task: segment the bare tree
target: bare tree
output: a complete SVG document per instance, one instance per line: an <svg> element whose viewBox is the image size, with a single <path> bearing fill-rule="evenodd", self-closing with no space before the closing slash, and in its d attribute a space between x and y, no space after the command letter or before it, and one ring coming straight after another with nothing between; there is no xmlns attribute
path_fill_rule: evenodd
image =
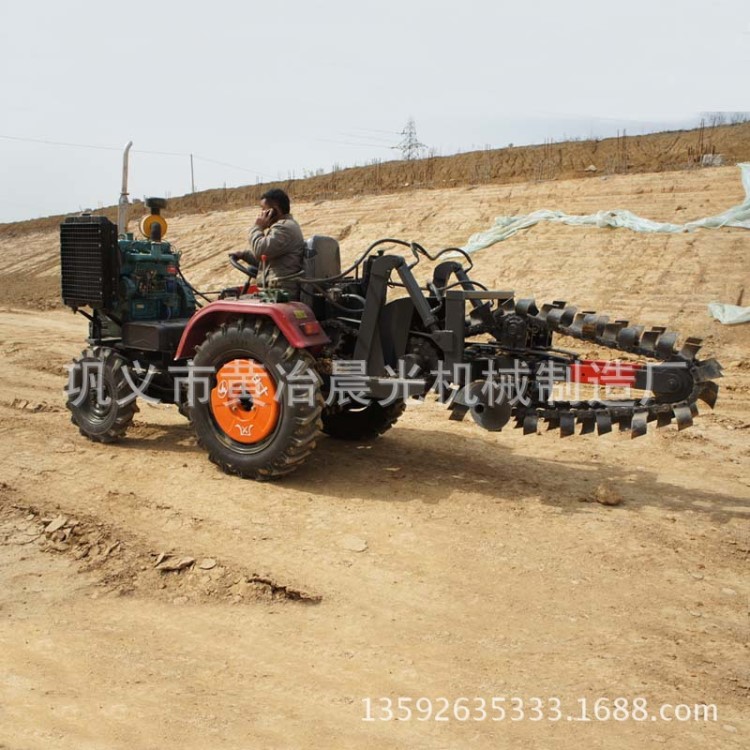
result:
<svg viewBox="0 0 750 750"><path fill-rule="evenodd" d="M704 119L709 127L714 127L722 125L726 123L727 119L725 112L703 112L701 114Z"/></svg>

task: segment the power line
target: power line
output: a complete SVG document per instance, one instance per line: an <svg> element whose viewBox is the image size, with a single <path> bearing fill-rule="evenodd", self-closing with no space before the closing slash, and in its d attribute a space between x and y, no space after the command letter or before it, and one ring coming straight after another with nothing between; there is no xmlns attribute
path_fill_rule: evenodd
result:
<svg viewBox="0 0 750 750"><path fill-rule="evenodd" d="M271 176L258 171L212 159L195 154L193 155L194 159L218 165L251 173L265 178L270 180L274 179Z"/></svg>
<svg viewBox="0 0 750 750"><path fill-rule="evenodd" d="M139 153L151 155L158 155L182 157L190 155L186 153L174 152L154 151L138 149L133 149L134 152ZM114 149L119 151L120 149Z"/></svg>
<svg viewBox="0 0 750 750"><path fill-rule="evenodd" d="M392 146L388 146L383 144L369 143L356 143L344 141L321 138L314 138L315 141L320 142L331 143L341 145L345 145L359 147L366 147L379 148L392 149L398 147Z"/></svg>
<svg viewBox="0 0 750 750"><path fill-rule="evenodd" d="M399 131L392 131L379 129L354 127L353 130L358 130L366 132L381 133L391 135L399 135L402 133Z"/></svg>
<svg viewBox="0 0 750 750"><path fill-rule="evenodd" d="M2 139L26 142L48 145L93 149L102 150L121 151L122 149L114 147L86 144L82 144L59 141L54 141L42 139L4 135L0 135Z"/></svg>
<svg viewBox="0 0 750 750"><path fill-rule="evenodd" d="M118 147L89 144L85 144L62 141L5 135L0 134L0 138L8 140L41 144L46 145L122 152L122 148ZM220 161L194 154L194 158L206 162L216 164L222 166L247 172L268 179L272 179L270 176L258 171ZM184 158L189 158L190 154L186 152L172 152L151 150L133 149L133 152L149 155L157 155Z"/></svg>
<svg viewBox="0 0 750 750"><path fill-rule="evenodd" d="M347 138L364 139L368 139L371 141L386 143L390 145L393 144L394 139L391 137L379 136L371 134L362 135L362 134L346 132L342 132L338 134Z"/></svg>

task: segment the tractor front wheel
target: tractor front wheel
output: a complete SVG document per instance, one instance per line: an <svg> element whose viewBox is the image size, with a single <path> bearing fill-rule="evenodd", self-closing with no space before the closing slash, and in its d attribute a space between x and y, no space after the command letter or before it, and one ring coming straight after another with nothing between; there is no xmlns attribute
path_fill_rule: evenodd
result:
<svg viewBox="0 0 750 750"><path fill-rule="evenodd" d="M76 359L69 368L69 378L65 390L67 407L71 412L71 420L79 429L80 433L94 442L111 443L116 442L122 438L131 424L137 408L133 386L133 377L125 377L129 363L119 352L106 347L95 347L83 351L80 358Z"/></svg>
<svg viewBox="0 0 750 750"><path fill-rule="evenodd" d="M208 382L207 392L191 394L187 409L199 443L208 453L210 459L228 473L259 480L266 480L286 475L300 467L314 449L323 402L320 390L320 380L314 369L314 360L307 352L291 346L271 322L258 318L227 323L210 333L198 349L193 361L197 379L205 371Z"/></svg>

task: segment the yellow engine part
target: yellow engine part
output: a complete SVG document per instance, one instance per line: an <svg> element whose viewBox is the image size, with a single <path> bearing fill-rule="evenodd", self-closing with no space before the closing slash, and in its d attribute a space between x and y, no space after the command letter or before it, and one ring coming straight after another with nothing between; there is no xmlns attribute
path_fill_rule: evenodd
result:
<svg viewBox="0 0 750 750"><path fill-rule="evenodd" d="M148 214L141 219L140 226L140 230L146 238L150 238L152 226L157 222L161 227L161 234L162 238L166 236L168 224L162 216L157 214Z"/></svg>

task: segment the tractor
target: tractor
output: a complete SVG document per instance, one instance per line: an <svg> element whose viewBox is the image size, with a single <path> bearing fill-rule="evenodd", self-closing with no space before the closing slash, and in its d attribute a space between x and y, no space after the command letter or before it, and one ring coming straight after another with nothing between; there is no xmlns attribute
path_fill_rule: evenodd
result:
<svg viewBox="0 0 750 750"><path fill-rule="evenodd" d="M264 286L262 272L230 256L230 263L245 277L241 284L211 293L197 291L180 271L180 253L166 240L165 199L147 198L140 239L128 232L123 202L117 226L105 217L86 214L67 218L61 225L62 300L89 320L88 348L70 365L65 400L80 434L95 442L112 443L124 438L142 399L173 404L189 419L198 442L212 461L227 473L260 480L282 477L299 468L311 455L321 432L341 440L370 441L393 427L410 401L432 396L445 405L451 421L470 415L484 430L499 431L511 422L529 436L545 425L566 437L576 432L605 434L616 428L636 437L646 434L648 422L687 428L697 414L697 400L715 405L721 368L715 360L699 360L700 339L687 338L678 346L678 335L663 328L645 328L556 301L539 306L531 299L516 299L512 291L490 290L471 277L472 259L459 247L431 253L418 243L388 238L371 243L352 264L342 270L337 240L318 235L307 239L296 295ZM559 336L612 352L619 358L588 360L558 343ZM417 281L418 265L430 263L433 272L425 283Z"/></svg>

